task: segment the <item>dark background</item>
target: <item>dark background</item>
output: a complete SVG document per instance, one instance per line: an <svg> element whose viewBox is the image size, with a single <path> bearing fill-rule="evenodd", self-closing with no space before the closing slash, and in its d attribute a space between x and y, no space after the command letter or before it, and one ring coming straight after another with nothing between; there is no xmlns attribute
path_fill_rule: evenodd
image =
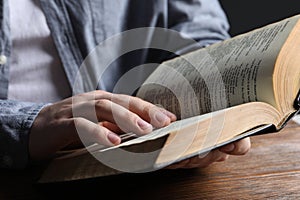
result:
<svg viewBox="0 0 300 200"><path fill-rule="evenodd" d="M300 14L300 0L219 0L224 9L226 13L229 20L231 26L230 33L233 36L241 33L246 32L251 30L285 18L293 15Z"/></svg>

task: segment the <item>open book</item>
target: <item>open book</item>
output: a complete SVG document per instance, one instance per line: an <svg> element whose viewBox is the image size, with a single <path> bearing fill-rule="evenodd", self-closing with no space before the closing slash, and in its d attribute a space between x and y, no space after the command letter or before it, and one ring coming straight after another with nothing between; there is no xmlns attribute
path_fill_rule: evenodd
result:
<svg viewBox="0 0 300 200"><path fill-rule="evenodd" d="M123 135L125 141L116 147L106 148L96 144L84 149L70 152L65 152L50 162L40 179L41 183L89 178L129 172L140 173L161 169L176 162L198 155L204 155L211 150L239 139L257 134L276 132L282 129L287 122L298 112L299 106L300 70L300 15L274 23L210 46L164 62L151 74L137 92L137 96L153 103L158 104L175 113L179 120L166 127L156 130L145 136L137 137L132 133L127 133Z"/></svg>

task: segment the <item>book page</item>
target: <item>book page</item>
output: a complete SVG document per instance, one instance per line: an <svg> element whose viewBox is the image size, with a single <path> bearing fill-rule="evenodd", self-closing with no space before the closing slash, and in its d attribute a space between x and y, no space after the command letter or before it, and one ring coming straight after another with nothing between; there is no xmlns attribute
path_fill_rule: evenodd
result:
<svg viewBox="0 0 300 200"><path fill-rule="evenodd" d="M266 102L276 107L273 88L273 82L272 77L277 56L279 53L290 32L300 17L297 16L283 20L224 41L162 63L151 75L145 82L137 93L137 96L154 103L158 104L175 113L179 119L206 113L222 109L247 102L258 101Z"/></svg>

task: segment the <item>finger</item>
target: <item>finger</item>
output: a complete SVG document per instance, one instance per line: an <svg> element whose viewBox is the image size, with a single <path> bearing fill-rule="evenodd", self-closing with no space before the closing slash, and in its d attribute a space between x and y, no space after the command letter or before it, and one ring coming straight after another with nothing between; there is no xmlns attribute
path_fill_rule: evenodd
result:
<svg viewBox="0 0 300 200"><path fill-rule="evenodd" d="M144 135L151 132L153 130L153 126L149 123L142 119L141 117L120 105L108 100L105 100L101 99L103 100L98 100L96 103L96 108L97 116L99 120L105 120L115 124L124 132L132 132L137 134L138 135Z"/></svg>
<svg viewBox="0 0 300 200"><path fill-rule="evenodd" d="M127 141L133 138L136 138L136 134L132 133L125 133L116 125L112 123L105 121L104 122L100 122L99 125L102 126L103 126L108 129L117 134L118 134L122 141L123 142Z"/></svg>
<svg viewBox="0 0 300 200"><path fill-rule="evenodd" d="M182 168L187 165L190 161L190 159L186 159L184 160L179 162L166 167L166 169L177 169Z"/></svg>
<svg viewBox="0 0 300 200"><path fill-rule="evenodd" d="M106 121L102 121L104 122L100 122L98 123L99 125L104 127L119 135L120 134L124 133L124 131L122 131L116 124Z"/></svg>
<svg viewBox="0 0 300 200"><path fill-rule="evenodd" d="M96 90L94 91L88 92L76 95L72 97L73 104L74 103L81 103L94 100L101 99L108 99L108 100L112 99L113 94L109 92L101 90Z"/></svg>
<svg viewBox="0 0 300 200"><path fill-rule="evenodd" d="M143 100L137 97L135 97L127 95L119 94L115 94L108 92L100 90L96 90L94 91L93 91L82 94L77 95L72 98L77 99L73 101L80 103L88 101L95 100L105 99L110 100L128 109L133 111L137 111L137 114L145 114L145 110L146 110L152 107L162 112L166 115L172 120L170 121L175 121L176 119L176 115L164 109L149 102ZM146 115L145 115L145 117L150 117Z"/></svg>
<svg viewBox="0 0 300 200"><path fill-rule="evenodd" d="M94 143L98 143L105 146L112 146L120 144L121 140L121 139L118 135L106 128L83 118L73 118L72 122L78 132L78 135L73 135L74 140L80 140L82 141L84 145L89 145Z"/></svg>
<svg viewBox="0 0 300 200"><path fill-rule="evenodd" d="M61 101L56 102L55 104L66 105L72 105L72 106L94 100L99 99L111 99L113 94L105 91L100 90L96 90L94 91L88 92L80 94L75 95L69 98L67 98Z"/></svg>
<svg viewBox="0 0 300 200"><path fill-rule="evenodd" d="M216 162L221 162L226 161L229 157L229 155L225 153L224 152L223 156L216 160Z"/></svg>
<svg viewBox="0 0 300 200"><path fill-rule="evenodd" d="M227 153L231 155L244 155L250 150L251 146L251 142L249 137L244 139L234 142L225 146L219 148L219 150L225 153Z"/></svg>
<svg viewBox="0 0 300 200"><path fill-rule="evenodd" d="M176 116L172 113L160 107L154 105L150 103L139 98L127 95L117 94L113 94L108 92L102 91L97 90L97 91L90 92L76 96L73 101L76 113L84 113L88 119L95 118L92 114L94 112L86 112L87 109L80 105L90 101L93 102L109 100L125 108L138 115L143 119L152 124L154 127L159 128L167 125L171 122L176 120ZM83 108L82 111L77 112L76 106ZM93 109L92 105L89 109Z"/></svg>
<svg viewBox="0 0 300 200"><path fill-rule="evenodd" d="M194 156L188 164L188 165L185 166L185 168L194 168L199 167L204 168L212 164L212 163L226 160L228 157L228 155L216 149L207 154L204 158L200 156Z"/></svg>
<svg viewBox="0 0 300 200"><path fill-rule="evenodd" d="M153 126L141 118L136 114L128 110L122 106L111 101L106 99L100 99L74 105L73 108L73 112L75 116L81 118L85 118L95 123L106 121L115 124L123 132L133 132L139 135L143 135L149 133L153 130Z"/></svg>
<svg viewBox="0 0 300 200"><path fill-rule="evenodd" d="M168 169L189 168L204 168L210 165L215 162L219 162L227 160L229 156L226 154L217 150L215 150L210 152L205 156L204 157L200 156L195 156L191 158L172 165L166 168Z"/></svg>
<svg viewBox="0 0 300 200"><path fill-rule="evenodd" d="M54 133L51 129L47 130L41 134L38 132L31 132L30 136L29 145L29 150L31 159L36 160L41 160L53 156L57 151L68 148L78 147L84 145L86 146L91 144L98 143L107 146L111 146L116 145L120 143L121 139L109 130L83 118L73 118L75 119L58 120L59 125L54 128L55 129Z"/></svg>
<svg viewBox="0 0 300 200"><path fill-rule="evenodd" d="M150 103L139 98L125 95L113 95L112 101L122 106L135 113L145 120L152 124L153 126L158 128L163 127L167 125L171 122L176 120L176 116L172 113L168 111L163 108Z"/></svg>

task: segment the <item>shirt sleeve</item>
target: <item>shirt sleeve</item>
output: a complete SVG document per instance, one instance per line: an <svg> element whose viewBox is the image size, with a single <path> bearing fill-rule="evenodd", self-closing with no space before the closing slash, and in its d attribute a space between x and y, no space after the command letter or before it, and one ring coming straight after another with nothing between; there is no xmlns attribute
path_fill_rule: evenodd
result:
<svg viewBox="0 0 300 200"><path fill-rule="evenodd" d="M29 135L30 129L32 125L34 120L40 111L47 104L40 104L25 102L21 102L9 100L0 100L0 168L20 169L24 168L28 165L29 161L29 153L28 149Z"/></svg>
<svg viewBox="0 0 300 200"><path fill-rule="evenodd" d="M197 45L193 44L181 50L182 51L190 51L200 47L204 47L209 45L226 39L230 37L229 32L229 23L226 14L222 8L218 0L169 0L168 5L168 24L169 28L179 32L182 38L191 38L196 41L197 41ZM178 52L179 55L185 52Z"/></svg>

